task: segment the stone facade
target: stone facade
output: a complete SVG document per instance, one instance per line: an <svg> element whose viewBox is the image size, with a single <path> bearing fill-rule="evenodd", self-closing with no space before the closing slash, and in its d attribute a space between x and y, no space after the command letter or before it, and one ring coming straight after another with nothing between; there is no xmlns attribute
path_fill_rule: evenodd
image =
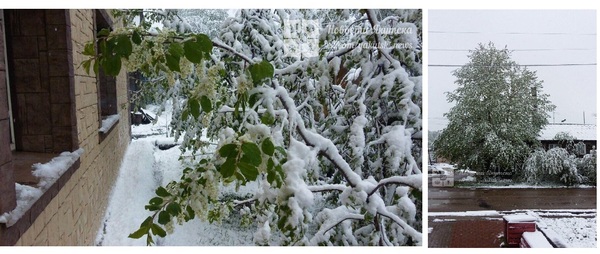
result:
<svg viewBox="0 0 600 254"><path fill-rule="evenodd" d="M50 100L43 102L51 118L31 121L44 121L36 131L44 134L43 143L44 151L62 151L83 148L84 152L79 161L78 167L71 169L60 178L56 185L56 193L45 195L40 198L46 206L38 212L32 211L29 217L29 227L16 230L19 235L14 245L30 246L35 245L93 245L98 231L101 227L111 189L115 181L122 158L130 140L130 128L128 106L127 78L124 69L116 79L116 94L120 121L106 134L100 134L98 130L100 126L99 84L94 73L87 74L81 65L85 59L83 55L84 44L94 39L96 10L72 10L47 10L37 11L40 17L32 18L37 27L34 35L20 31L23 37L37 36L35 42L32 38L20 39L32 44L37 44L38 52L30 52L24 58L23 64L37 64L39 69L49 68L46 74L43 70L29 76L39 75L39 86L30 89L47 88ZM72 111L72 117L54 118L54 113L61 115ZM0 109L0 125L2 129L3 115ZM0 105L2 101L2 86L0 81ZM0 227L0 238L4 237L1 230L12 230ZM29 90L16 91L18 97L20 92L29 93ZM4 195L0 191L0 202ZM31 77L36 83L38 77ZM41 138L34 142L42 142ZM37 35L44 32L45 36ZM3 152L5 146L1 143ZM59 38L54 38L57 33Z"/></svg>

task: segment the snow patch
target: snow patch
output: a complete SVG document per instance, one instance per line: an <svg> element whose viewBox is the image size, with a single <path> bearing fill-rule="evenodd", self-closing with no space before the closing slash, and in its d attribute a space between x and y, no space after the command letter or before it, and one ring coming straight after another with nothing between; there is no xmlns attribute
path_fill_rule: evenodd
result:
<svg viewBox="0 0 600 254"><path fill-rule="evenodd" d="M531 248L552 248L554 247L550 244L542 233L538 231L534 231L536 232L523 232L522 236L523 238Z"/></svg>
<svg viewBox="0 0 600 254"><path fill-rule="evenodd" d="M467 216L500 216L500 214L498 211L490 210L482 210L480 211L474 211L454 212L429 212L428 215L431 216L454 216L458 217Z"/></svg>
<svg viewBox="0 0 600 254"><path fill-rule="evenodd" d="M118 121L120 117L119 114L113 114L115 115L111 115L104 119L102 121L101 128L100 126L99 132L103 133L107 133Z"/></svg>
<svg viewBox="0 0 600 254"><path fill-rule="evenodd" d="M54 184L62 174L78 160L85 150L81 148L73 152L64 152L47 163L37 163L32 166L33 170L33 176L37 177L39 181L37 188L25 185L15 184L17 206L11 211L0 215L0 223L5 223L9 227L13 225L25 214L50 186Z"/></svg>

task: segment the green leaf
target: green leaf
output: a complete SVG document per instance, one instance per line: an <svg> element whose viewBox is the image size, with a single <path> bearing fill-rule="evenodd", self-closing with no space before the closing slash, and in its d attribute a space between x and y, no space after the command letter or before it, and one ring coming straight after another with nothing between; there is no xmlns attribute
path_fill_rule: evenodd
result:
<svg viewBox="0 0 600 254"><path fill-rule="evenodd" d="M185 56L190 62L195 63L200 63L203 58L208 58L212 50L213 44L209 37L203 34L200 34L193 36L193 39L190 39L184 42L183 48L185 52Z"/></svg>
<svg viewBox="0 0 600 254"><path fill-rule="evenodd" d="M120 73L121 67L121 58L118 56L107 56L104 61L103 63L103 67L105 71L106 75L112 76L115 77Z"/></svg>
<svg viewBox="0 0 600 254"><path fill-rule="evenodd" d="M82 64L87 74L91 73L90 72L91 59L87 59L89 60L85 60Z"/></svg>
<svg viewBox="0 0 600 254"><path fill-rule="evenodd" d="M163 201L163 199L159 197L156 197L152 198L149 202L150 205L158 205L158 206L162 205Z"/></svg>
<svg viewBox="0 0 600 254"><path fill-rule="evenodd" d="M272 78L274 74L274 68L269 62L265 61L261 61L261 62L253 64L249 66L249 70L251 74L254 85L256 86L263 82L265 79Z"/></svg>
<svg viewBox="0 0 600 254"><path fill-rule="evenodd" d="M127 58L132 52L132 45L131 41L127 35L121 34L116 37L116 40L115 53L120 56L125 57Z"/></svg>
<svg viewBox="0 0 600 254"><path fill-rule="evenodd" d="M242 175L239 171L235 171L234 175L237 180L241 182L243 183L241 184L245 184L246 180L247 181L243 174Z"/></svg>
<svg viewBox="0 0 600 254"><path fill-rule="evenodd" d="M166 64L167 66L171 71L176 72L181 72L180 67L179 57L176 56L168 53L165 54Z"/></svg>
<svg viewBox="0 0 600 254"><path fill-rule="evenodd" d="M177 43L173 43L169 46L168 53L169 53L178 58L178 59L184 55L184 49L181 44Z"/></svg>
<svg viewBox="0 0 600 254"><path fill-rule="evenodd" d="M275 119L270 113L266 112L261 116L261 122L266 125L270 126L274 124L275 120Z"/></svg>
<svg viewBox="0 0 600 254"><path fill-rule="evenodd" d="M157 211L161 209L161 207L156 205L146 205L145 208L146 210L151 211Z"/></svg>
<svg viewBox="0 0 600 254"><path fill-rule="evenodd" d="M133 31L132 35L132 39L133 43L137 44L135 45L140 45L142 41L142 38L139 32L137 31Z"/></svg>
<svg viewBox="0 0 600 254"><path fill-rule="evenodd" d="M185 121L188 119L189 115L189 111L190 110L186 109L184 111L183 109L182 116L182 120Z"/></svg>
<svg viewBox="0 0 600 254"><path fill-rule="evenodd" d="M210 100L207 96L202 96L200 101L202 108L204 112L209 113L211 110L212 112L212 104Z"/></svg>
<svg viewBox="0 0 600 254"><path fill-rule="evenodd" d="M243 142L241 147L242 151L243 151L244 155L241 160L242 161L249 163L253 165L258 166L262 163L262 157L261 159L262 154L259 148L255 143L245 142Z"/></svg>
<svg viewBox="0 0 600 254"><path fill-rule="evenodd" d="M172 202L174 203L171 203L167 206L166 211L170 213L171 215L176 216L180 214L182 212L181 207L178 203Z"/></svg>
<svg viewBox="0 0 600 254"><path fill-rule="evenodd" d="M262 151L266 154L270 156L273 156L275 148L273 144L270 139L271 138L266 138L262 143Z"/></svg>
<svg viewBox="0 0 600 254"><path fill-rule="evenodd" d="M106 28L101 29L97 34L97 37L105 37L109 35L110 34L110 30Z"/></svg>
<svg viewBox="0 0 600 254"><path fill-rule="evenodd" d="M191 115L195 118L198 118L200 114L200 106L199 102L196 99L190 98L188 100L188 107L189 105Z"/></svg>
<svg viewBox="0 0 600 254"><path fill-rule="evenodd" d="M221 165L220 172L224 178L226 178L230 177L234 174L235 170L235 158L233 157L228 157L226 161Z"/></svg>
<svg viewBox="0 0 600 254"><path fill-rule="evenodd" d="M256 180L259 173L257 168L255 166L242 162L238 163L238 165L241 172L247 180L251 181L255 181Z"/></svg>
<svg viewBox="0 0 600 254"><path fill-rule="evenodd" d="M151 228L152 229L152 233L161 237L165 237L166 235L166 233L164 229L158 225L157 224L153 224Z"/></svg>
<svg viewBox="0 0 600 254"><path fill-rule="evenodd" d="M95 74L98 74L99 72L99 61L97 60L95 61L94 62L93 69Z"/></svg>
<svg viewBox="0 0 600 254"><path fill-rule="evenodd" d="M421 191L417 189L413 189L411 192L411 193L416 199L421 200L422 200L422 191Z"/></svg>
<svg viewBox="0 0 600 254"><path fill-rule="evenodd" d="M148 216L141 224L140 227L148 227L149 229L150 225L154 222L152 222L153 220L152 216Z"/></svg>
<svg viewBox="0 0 600 254"><path fill-rule="evenodd" d="M138 239L147 234L148 234L149 228L147 227L140 227L138 230L133 233L132 233L128 236L129 238Z"/></svg>
<svg viewBox="0 0 600 254"><path fill-rule="evenodd" d="M155 192L159 197L167 197L172 195L164 188L164 187L160 186Z"/></svg>
<svg viewBox="0 0 600 254"><path fill-rule="evenodd" d="M224 158L237 156L238 151L237 150L237 145L235 144L226 144L219 149L219 155Z"/></svg>
<svg viewBox="0 0 600 254"><path fill-rule="evenodd" d="M171 215L166 211L161 211L158 216L158 223L164 225L170 222L171 220Z"/></svg>
<svg viewBox="0 0 600 254"><path fill-rule="evenodd" d="M278 146L275 148L281 155L286 156L287 156L287 152L286 151L283 147Z"/></svg>
<svg viewBox="0 0 600 254"><path fill-rule="evenodd" d="M193 209L192 210L191 206L187 206L186 209L188 215L190 219L194 219L195 217L195 213Z"/></svg>
<svg viewBox="0 0 600 254"><path fill-rule="evenodd" d="M95 56L95 48L93 43L87 43L84 47L83 55L91 56Z"/></svg>

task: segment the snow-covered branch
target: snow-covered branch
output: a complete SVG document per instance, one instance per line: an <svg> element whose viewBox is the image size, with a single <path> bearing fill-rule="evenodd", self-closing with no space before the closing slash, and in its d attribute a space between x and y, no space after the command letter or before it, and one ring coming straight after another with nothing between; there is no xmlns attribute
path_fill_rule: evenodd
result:
<svg viewBox="0 0 600 254"><path fill-rule="evenodd" d="M373 195L380 187L390 184L394 184L412 187L413 188L421 190L422 186L422 174L413 174L415 175L403 176L394 176L383 179L369 192L368 193L369 196Z"/></svg>
<svg viewBox="0 0 600 254"><path fill-rule="evenodd" d="M364 220L364 215L354 213L346 207L341 206L332 210L326 209L318 215L325 222L321 226L319 230L309 241L311 245L316 245L321 242L327 240L325 234L336 226L343 222L343 221L351 219L356 220Z"/></svg>
<svg viewBox="0 0 600 254"><path fill-rule="evenodd" d="M330 184L328 185L324 185L308 186L308 189L312 192L317 192L336 191L343 191L349 187L343 184Z"/></svg>
<svg viewBox="0 0 600 254"><path fill-rule="evenodd" d="M224 49L237 56L241 58L245 61L250 64L254 64L255 62L250 58L238 52L234 49L226 44L221 42L222 41L214 40L212 42L214 46L220 48Z"/></svg>

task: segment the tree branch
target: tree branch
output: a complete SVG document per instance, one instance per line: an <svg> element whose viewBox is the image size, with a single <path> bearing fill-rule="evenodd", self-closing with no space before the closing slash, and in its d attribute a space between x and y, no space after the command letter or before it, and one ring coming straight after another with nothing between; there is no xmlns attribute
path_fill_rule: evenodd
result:
<svg viewBox="0 0 600 254"><path fill-rule="evenodd" d="M221 48L226 50L230 52L239 57L245 61L250 64L254 64L254 61L247 56L244 55L238 52L234 49L227 45L221 42L222 41L213 40L212 42L215 47Z"/></svg>
<svg viewBox="0 0 600 254"><path fill-rule="evenodd" d="M341 184L333 184L329 185L312 186L308 186L308 189L312 192L318 192L335 191L339 191L341 192L345 190L348 186Z"/></svg>
<svg viewBox="0 0 600 254"><path fill-rule="evenodd" d="M422 186L422 174L414 174L416 175L404 176L394 176L383 179L368 193L368 197L374 194L381 187L388 184L394 184L406 186L421 190Z"/></svg>

